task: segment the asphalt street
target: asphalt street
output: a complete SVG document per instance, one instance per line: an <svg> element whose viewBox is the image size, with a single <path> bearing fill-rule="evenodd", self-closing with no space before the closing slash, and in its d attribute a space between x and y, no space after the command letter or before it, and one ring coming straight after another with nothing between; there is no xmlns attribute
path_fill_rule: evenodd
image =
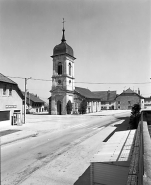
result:
<svg viewBox="0 0 151 185"><path fill-rule="evenodd" d="M75 146L99 132L106 128L107 125L115 123L121 121L121 118L129 115L129 111L128 113L121 113L116 115L102 116L92 116L85 122L78 121L77 118L75 124L69 124L66 128L64 123L61 122L61 129L55 129L55 132L53 129L47 132L41 132L37 137L33 137L6 145L1 147L1 180L3 185L15 185L20 184L26 179L34 172L52 161L56 158Z"/></svg>

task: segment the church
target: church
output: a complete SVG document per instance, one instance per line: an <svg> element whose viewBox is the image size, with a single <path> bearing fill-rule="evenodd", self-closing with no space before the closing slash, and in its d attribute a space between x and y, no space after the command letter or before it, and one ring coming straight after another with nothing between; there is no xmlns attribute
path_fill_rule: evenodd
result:
<svg viewBox="0 0 151 185"><path fill-rule="evenodd" d="M100 97L92 92L88 89L79 87L75 87L74 69L75 59L74 52L72 48L66 42L65 36L64 21L63 23L63 30L61 42L60 44L55 46L53 50L53 55L51 56L53 60L53 70L52 81L51 96L49 99L49 113L52 115L66 115L67 113L67 103L70 101L72 105L72 109L71 114L79 114L79 110L81 102L84 100L86 101L87 105L86 113L96 112L101 111L101 101Z"/></svg>

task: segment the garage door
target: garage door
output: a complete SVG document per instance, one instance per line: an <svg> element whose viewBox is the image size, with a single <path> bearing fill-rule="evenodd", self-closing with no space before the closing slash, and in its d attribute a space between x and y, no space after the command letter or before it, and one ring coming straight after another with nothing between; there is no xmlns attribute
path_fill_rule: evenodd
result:
<svg viewBox="0 0 151 185"><path fill-rule="evenodd" d="M0 123L1 127L2 125L6 126L4 125L10 125L11 124L10 121L10 111L0 111Z"/></svg>

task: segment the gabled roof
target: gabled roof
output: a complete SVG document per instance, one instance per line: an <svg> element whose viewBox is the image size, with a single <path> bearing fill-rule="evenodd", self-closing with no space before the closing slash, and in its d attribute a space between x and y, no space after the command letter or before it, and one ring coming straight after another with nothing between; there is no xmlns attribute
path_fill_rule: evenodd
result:
<svg viewBox="0 0 151 185"><path fill-rule="evenodd" d="M79 87L75 87L75 92L79 93L81 95L86 98L95 99L101 99L99 97L88 89Z"/></svg>
<svg viewBox="0 0 151 185"><path fill-rule="evenodd" d="M134 95L135 96L136 95L140 97L141 98L145 98L143 97L129 88L128 89L124 91L116 97L121 96L126 96L130 95L130 96Z"/></svg>
<svg viewBox="0 0 151 185"><path fill-rule="evenodd" d="M5 82L6 83L13 84L17 85L17 83L16 83L7 77L0 73L0 82Z"/></svg>
<svg viewBox="0 0 151 185"><path fill-rule="evenodd" d="M97 96L101 98L101 101L114 101L116 97L116 91L93 91L93 93L97 95Z"/></svg>
<svg viewBox="0 0 151 185"><path fill-rule="evenodd" d="M122 92L126 94L132 93L136 93L134 91L129 88L126 90Z"/></svg>
<svg viewBox="0 0 151 185"><path fill-rule="evenodd" d="M31 93L28 94L27 92L27 98L30 98L30 100L36 103L36 102L39 103L44 103L44 101L40 99L40 98L35 95ZM25 92L22 92L24 96L25 96ZM29 95L30 95L30 96L29 97Z"/></svg>
<svg viewBox="0 0 151 185"><path fill-rule="evenodd" d="M151 101L151 97L145 97L144 100L146 100Z"/></svg>
<svg viewBox="0 0 151 185"><path fill-rule="evenodd" d="M16 88L16 90L21 98L22 99L23 99L23 95L19 87L18 88L18 84L7 77L0 73L0 82L1 82L14 85Z"/></svg>

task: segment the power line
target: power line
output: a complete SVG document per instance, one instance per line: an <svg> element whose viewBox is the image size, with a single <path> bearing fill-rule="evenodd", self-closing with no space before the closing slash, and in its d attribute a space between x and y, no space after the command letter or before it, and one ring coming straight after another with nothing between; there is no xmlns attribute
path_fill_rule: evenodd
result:
<svg viewBox="0 0 151 185"><path fill-rule="evenodd" d="M115 85L119 85L130 84L134 85L139 84L150 84L151 82L138 82L140 83L134 82L130 83L126 82L121 83L119 82L104 82L106 83L102 82L73 82L76 83L88 84L92 84L99 85L97 84L104 85L113 85L111 84ZM53 81L49 79L40 79L32 78L31 76L30 80L45 81ZM20 77L12 77L8 76L6 77L13 78L25 79L26 78Z"/></svg>
<svg viewBox="0 0 151 185"><path fill-rule="evenodd" d="M120 82L113 83L109 82L105 83L101 83L100 82L98 83L97 83L93 82L95 83L89 82L76 82L74 83L79 83L92 84L108 84L106 85L115 84L122 84L120 85L127 84L147 84L151 83L151 82L147 82L137 83L118 83Z"/></svg>

